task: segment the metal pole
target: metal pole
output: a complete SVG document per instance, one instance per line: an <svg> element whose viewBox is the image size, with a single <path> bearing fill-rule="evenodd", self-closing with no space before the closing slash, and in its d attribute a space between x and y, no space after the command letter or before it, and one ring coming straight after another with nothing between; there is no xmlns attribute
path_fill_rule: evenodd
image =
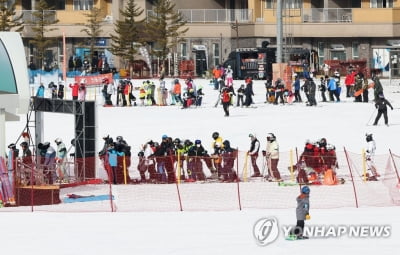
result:
<svg viewBox="0 0 400 255"><path fill-rule="evenodd" d="M277 21L277 28L276 26L277 34L276 41L277 49L276 62L278 63L282 63L282 59L283 43L283 32L282 17L283 1L276 1L277 3L276 15Z"/></svg>

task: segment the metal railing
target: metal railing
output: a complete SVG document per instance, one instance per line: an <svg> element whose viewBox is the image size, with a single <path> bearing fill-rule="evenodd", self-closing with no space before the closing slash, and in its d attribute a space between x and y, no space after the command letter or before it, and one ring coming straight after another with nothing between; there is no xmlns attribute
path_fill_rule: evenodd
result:
<svg viewBox="0 0 400 255"><path fill-rule="evenodd" d="M25 10L21 11L16 11L15 17L19 17L22 13L23 15L22 19L24 22L31 23L35 22L38 19L33 14L38 11L32 10ZM57 11L55 10L47 10L45 11L44 12L44 17L46 17L46 21L51 22L55 22L53 21L57 20Z"/></svg>
<svg viewBox="0 0 400 255"><path fill-rule="evenodd" d="M187 23L231 23L237 21L241 23L246 23L252 21L253 9L180 9L177 11L183 15L184 19ZM153 10L147 10L147 16L148 16L153 14Z"/></svg>
<svg viewBox="0 0 400 255"><path fill-rule="evenodd" d="M312 8L310 9L303 9L303 13L302 20L305 23L333 23L352 22L352 9L350 8Z"/></svg>

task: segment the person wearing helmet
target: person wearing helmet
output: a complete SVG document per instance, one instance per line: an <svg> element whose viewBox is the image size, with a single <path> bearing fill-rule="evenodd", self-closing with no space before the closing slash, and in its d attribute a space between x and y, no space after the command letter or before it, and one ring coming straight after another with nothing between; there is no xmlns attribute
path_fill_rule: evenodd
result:
<svg viewBox="0 0 400 255"><path fill-rule="evenodd" d="M102 81L102 86L103 84L102 92L101 90L104 100L104 106L110 105L109 104L109 100L107 90L108 90L108 86L109 82L108 83L108 78L103 78Z"/></svg>
<svg viewBox="0 0 400 255"><path fill-rule="evenodd" d="M205 175L203 169L202 163L202 159L206 156L206 151L202 145L201 140L197 139L196 138L194 145L189 148L188 153L188 165L187 169L189 177L189 181L191 179L194 181L204 181L205 179Z"/></svg>
<svg viewBox="0 0 400 255"><path fill-rule="evenodd" d="M367 133L366 136L367 147L365 151L366 153L365 157L368 170L371 174L367 173L367 179L370 181L377 181L379 176L380 176L377 171L374 161L374 159L376 148L376 144L374 139L373 138L373 134L371 133Z"/></svg>
<svg viewBox="0 0 400 255"><path fill-rule="evenodd" d="M372 75L372 79L374 83L374 101L377 102L380 94L383 94L383 87L378 76L377 76L376 72L373 72Z"/></svg>
<svg viewBox="0 0 400 255"><path fill-rule="evenodd" d="M47 151L45 153L44 166L44 174L46 175L48 184L53 184L57 177L55 169L56 169L56 151L50 144L50 142L44 142L42 148L42 149Z"/></svg>
<svg viewBox="0 0 400 255"><path fill-rule="evenodd" d="M296 226L291 230L289 236L286 238L291 240L304 239L308 239L308 237L303 235L304 226L305 224L305 220L309 220L310 218L309 209L310 211L310 203L309 199L310 189L308 186L303 186L301 189L301 193L296 199L297 204L296 211L296 220L297 218Z"/></svg>
<svg viewBox="0 0 400 255"><path fill-rule="evenodd" d="M221 172L222 172L221 179L225 182L234 182L238 180L238 178L235 169L235 160L237 157L237 150L231 148L230 141L228 140L223 141L224 148L221 153L221 154L223 165Z"/></svg>
<svg viewBox="0 0 400 255"><path fill-rule="evenodd" d="M251 162L254 172L254 174L250 177L260 177L261 175L259 168L257 165L257 160L259 153L260 143L259 141L254 134L249 134L249 136L251 140L250 148L248 152L247 153L250 157L251 158Z"/></svg>
<svg viewBox="0 0 400 255"><path fill-rule="evenodd" d="M382 115L384 116L385 125L389 126L388 122L388 118L387 111L388 105L393 111L393 107L387 99L385 98L383 93L381 93L378 98L375 102L375 107L378 111L377 115L373 124L375 127L378 123L378 122Z"/></svg>
<svg viewBox="0 0 400 255"><path fill-rule="evenodd" d="M63 181L67 175L66 170L65 162L67 154L67 150L65 145L61 139L62 138L57 138L56 137L55 142L57 146L56 155L56 173L58 176L58 181Z"/></svg>
<svg viewBox="0 0 400 255"><path fill-rule="evenodd" d="M226 87L227 86L229 87L233 85L233 71L230 65L228 65L224 72L225 72Z"/></svg>
<svg viewBox="0 0 400 255"><path fill-rule="evenodd" d="M20 183L28 185L31 184L30 179L32 171L31 170L33 166L32 153L30 149L29 148L28 142L24 141L20 143L20 145L22 149L22 154L21 161L22 163L20 167L21 168L20 171L21 175L20 176Z"/></svg>
<svg viewBox="0 0 400 255"><path fill-rule="evenodd" d="M266 178L270 181L278 181L278 182L282 181L280 174L280 173L277 167L279 160L279 145L274 134L272 133L268 133L267 136L267 141L266 154L268 165L269 174Z"/></svg>

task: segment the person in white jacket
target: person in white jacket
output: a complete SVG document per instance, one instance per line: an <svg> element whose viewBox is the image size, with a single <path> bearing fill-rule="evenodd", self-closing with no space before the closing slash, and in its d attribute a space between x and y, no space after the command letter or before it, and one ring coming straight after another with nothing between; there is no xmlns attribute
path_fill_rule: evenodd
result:
<svg viewBox="0 0 400 255"><path fill-rule="evenodd" d="M282 181L280 174L280 173L277 167L279 160L279 145L274 134L272 133L268 133L267 138L267 143L266 154L268 162L269 175L271 175L266 178L270 181Z"/></svg>
<svg viewBox="0 0 400 255"><path fill-rule="evenodd" d="M379 179L376 179L380 176L378 173L374 162L374 158L376 149L376 144L371 133L367 133L366 136L367 145L366 154L366 162L368 170L369 171L372 173L368 176L368 180L372 181L376 181Z"/></svg>

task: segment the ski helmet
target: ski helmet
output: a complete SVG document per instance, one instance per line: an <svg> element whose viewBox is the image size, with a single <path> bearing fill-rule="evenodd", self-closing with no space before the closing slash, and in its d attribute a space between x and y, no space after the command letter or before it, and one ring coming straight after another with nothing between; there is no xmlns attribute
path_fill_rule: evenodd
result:
<svg viewBox="0 0 400 255"><path fill-rule="evenodd" d="M301 189L301 193L305 194L309 194L310 192L310 188L307 186L303 186Z"/></svg>
<svg viewBox="0 0 400 255"><path fill-rule="evenodd" d="M196 144L201 144L201 140L197 139L196 141L195 139L195 144L198 145Z"/></svg>
<svg viewBox="0 0 400 255"><path fill-rule="evenodd" d="M8 145L8 148L11 149L15 149L16 147L17 146L13 143L12 143Z"/></svg>
<svg viewBox="0 0 400 255"><path fill-rule="evenodd" d="M117 142L122 142L123 141L123 137L121 136L117 136L116 139Z"/></svg>
<svg viewBox="0 0 400 255"><path fill-rule="evenodd" d="M373 140L372 134L370 133L366 133L366 141L368 142Z"/></svg>
<svg viewBox="0 0 400 255"><path fill-rule="evenodd" d="M173 144L180 144L181 142L182 141L178 138L175 138L173 142L175 143Z"/></svg>
<svg viewBox="0 0 400 255"><path fill-rule="evenodd" d="M164 140L168 138L168 136L164 134L163 136L162 134L162 140Z"/></svg>
<svg viewBox="0 0 400 255"><path fill-rule="evenodd" d="M272 133L268 133L267 136L267 141L275 141L276 139L275 135Z"/></svg>
<svg viewBox="0 0 400 255"><path fill-rule="evenodd" d="M24 142L21 143L20 146L25 147L29 146L28 145L28 143L24 141Z"/></svg>
<svg viewBox="0 0 400 255"><path fill-rule="evenodd" d="M55 141L56 145L57 144L63 143L62 142L61 138L56 138Z"/></svg>
<svg viewBox="0 0 400 255"><path fill-rule="evenodd" d="M219 133L218 132L214 132L212 135L212 137L214 140L218 138L219 137Z"/></svg>
<svg viewBox="0 0 400 255"><path fill-rule="evenodd" d="M378 95L380 96L378 97L383 99L384 98L384 94L382 93L381 93Z"/></svg>
<svg viewBox="0 0 400 255"><path fill-rule="evenodd" d="M189 146L193 144L189 139L186 139L184 142L185 147L186 146Z"/></svg>
<svg viewBox="0 0 400 255"><path fill-rule="evenodd" d="M321 138L319 142L319 146L322 147L326 147L327 143L327 142L326 138Z"/></svg>
<svg viewBox="0 0 400 255"><path fill-rule="evenodd" d="M230 141L229 140L225 140L223 143L224 147L226 148L230 148Z"/></svg>

